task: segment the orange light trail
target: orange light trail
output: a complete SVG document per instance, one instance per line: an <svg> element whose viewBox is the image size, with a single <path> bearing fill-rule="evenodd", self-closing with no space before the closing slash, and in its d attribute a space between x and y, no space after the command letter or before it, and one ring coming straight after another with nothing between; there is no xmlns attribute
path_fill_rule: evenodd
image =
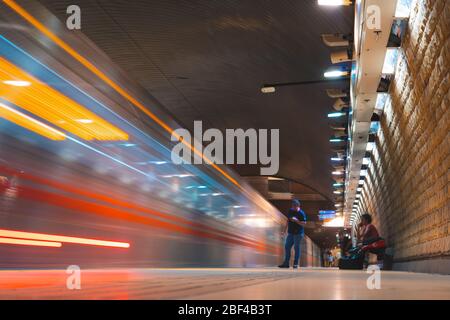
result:
<svg viewBox="0 0 450 320"><path fill-rule="evenodd" d="M47 242L45 241L56 242L71 243L88 245L103 246L110 247L127 248L131 247L129 243L110 241L93 239L74 237L66 236L35 233L11 230L0 229L0 237L7 237L14 238L36 240L40 240L37 242Z"/></svg>
<svg viewBox="0 0 450 320"><path fill-rule="evenodd" d="M1 117L16 124L34 132L48 138L52 140L63 140L67 137L65 134L39 121L35 119L30 117L23 113L2 103L0 103L0 117Z"/></svg>
<svg viewBox="0 0 450 320"><path fill-rule="evenodd" d="M196 154L235 185L245 191L242 187L236 180L214 163L208 158L204 156L202 152L197 149L180 137L171 127L149 110L141 103L122 88L111 79L88 60L85 58L69 45L51 31L13 0L3 0L4 3L46 36L75 59L107 84L123 97L148 116L165 130L191 149Z"/></svg>
<svg viewBox="0 0 450 320"><path fill-rule="evenodd" d="M92 140L94 139L104 141L128 140L128 135L124 132L89 110L75 101L67 97L51 87L35 78L4 58L0 57L0 96L4 99L22 108L79 137L86 140ZM14 81L19 80L30 84L26 86L19 86L9 85L10 80Z"/></svg>
<svg viewBox="0 0 450 320"><path fill-rule="evenodd" d="M0 238L0 244L9 244L20 245L35 246L56 247L60 247L63 245L59 242L41 241L32 240L20 239L1 237Z"/></svg>

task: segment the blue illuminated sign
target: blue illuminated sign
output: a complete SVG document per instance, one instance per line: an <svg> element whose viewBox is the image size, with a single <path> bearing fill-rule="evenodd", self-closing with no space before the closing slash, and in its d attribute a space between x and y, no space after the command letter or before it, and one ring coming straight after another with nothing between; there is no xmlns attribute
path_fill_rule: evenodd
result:
<svg viewBox="0 0 450 320"><path fill-rule="evenodd" d="M320 210L319 213L319 218L320 220L331 219L335 218L336 214L336 211L334 210Z"/></svg>

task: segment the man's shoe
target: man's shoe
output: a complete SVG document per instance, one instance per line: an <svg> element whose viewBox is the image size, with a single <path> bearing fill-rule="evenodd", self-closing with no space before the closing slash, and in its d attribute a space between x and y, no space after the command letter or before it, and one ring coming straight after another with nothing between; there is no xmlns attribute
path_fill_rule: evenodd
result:
<svg viewBox="0 0 450 320"><path fill-rule="evenodd" d="M289 268L289 265L283 264L282 264L277 267L281 268Z"/></svg>
<svg viewBox="0 0 450 320"><path fill-rule="evenodd" d="M293 268L296 269L298 268L298 265L293 265Z"/></svg>

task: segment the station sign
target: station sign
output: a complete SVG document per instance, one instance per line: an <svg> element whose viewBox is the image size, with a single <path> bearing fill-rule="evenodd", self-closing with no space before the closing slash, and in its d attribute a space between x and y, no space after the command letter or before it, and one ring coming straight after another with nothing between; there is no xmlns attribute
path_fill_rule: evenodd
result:
<svg viewBox="0 0 450 320"><path fill-rule="evenodd" d="M336 216L336 211L334 210L319 210L319 219L321 220L325 220L334 219Z"/></svg>

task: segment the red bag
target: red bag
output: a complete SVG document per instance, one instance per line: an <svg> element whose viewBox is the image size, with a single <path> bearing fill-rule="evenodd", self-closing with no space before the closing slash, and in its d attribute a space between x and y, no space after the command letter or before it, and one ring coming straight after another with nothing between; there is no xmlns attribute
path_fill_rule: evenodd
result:
<svg viewBox="0 0 450 320"><path fill-rule="evenodd" d="M383 238L372 243L362 247L361 249L364 251L366 251L376 249L382 249L386 248L385 240Z"/></svg>

